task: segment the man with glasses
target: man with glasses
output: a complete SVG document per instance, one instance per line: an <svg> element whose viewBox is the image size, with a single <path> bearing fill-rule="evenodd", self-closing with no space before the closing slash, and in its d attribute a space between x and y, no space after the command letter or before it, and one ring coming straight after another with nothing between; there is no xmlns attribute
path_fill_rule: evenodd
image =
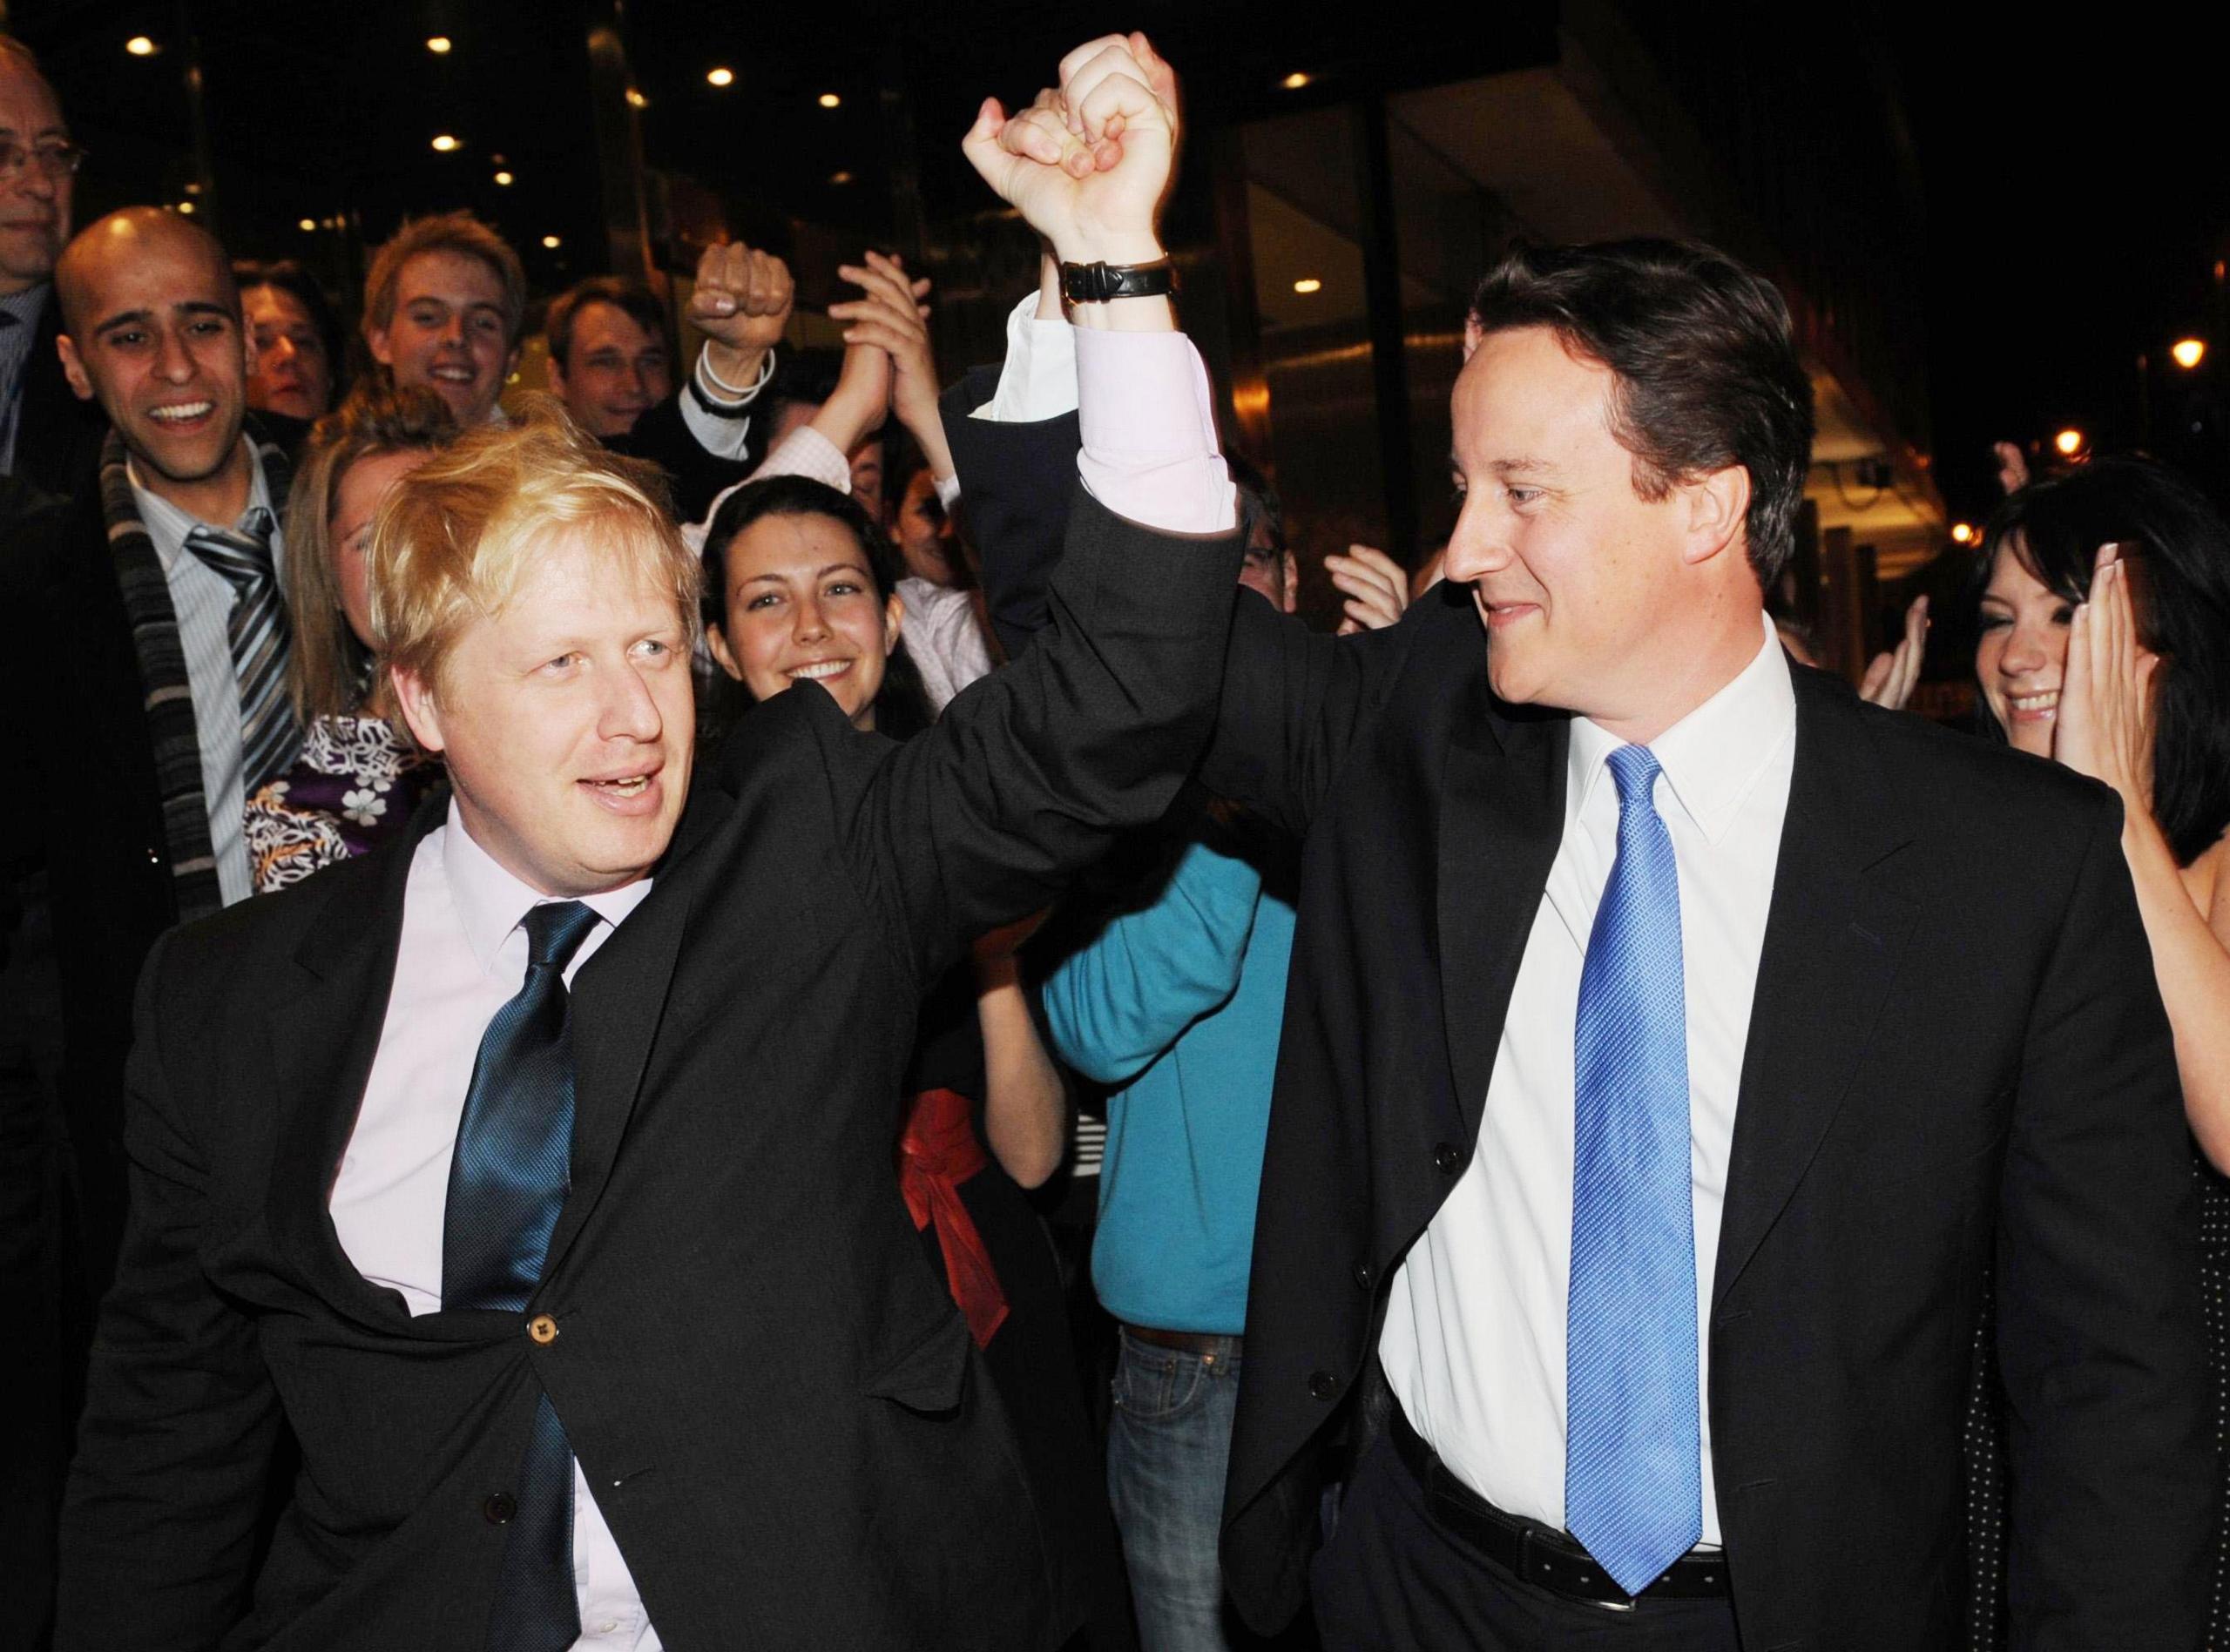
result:
<svg viewBox="0 0 2230 1652"><path fill-rule="evenodd" d="M90 475L104 426L98 409L78 402L64 381L54 341L60 328L59 309L52 296L52 268L71 233L73 183L85 152L71 141L58 100L29 51L12 37L0 34L0 474L10 504L43 496L64 496Z"/></svg>

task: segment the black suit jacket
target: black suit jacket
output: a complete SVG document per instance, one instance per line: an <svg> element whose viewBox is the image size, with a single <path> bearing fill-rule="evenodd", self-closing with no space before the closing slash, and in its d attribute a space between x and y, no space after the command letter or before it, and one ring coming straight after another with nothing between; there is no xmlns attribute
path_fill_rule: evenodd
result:
<svg viewBox="0 0 2230 1652"><path fill-rule="evenodd" d="M1713 1453L1739 1628L1751 1648L1948 1649L1962 1622L1963 1424L1970 1353L1993 1262L2013 1475L2010 1597L2017 1647L2190 1648L2200 1636L2214 1460L2204 1424L2195 1198L2172 1046L2106 792L2063 769L1864 705L1837 679L1797 667L1794 773L1748 1035L1708 1326ZM1227 1586L1253 1622L1281 1622L1302 1601L1325 1472L1373 1356L1387 1279L1470 1162L1510 996L1562 830L1568 719L1497 702L1468 591L1442 587L1392 630L1345 640L1314 637L1241 597L1206 783L1308 835L1299 923L1261 1194L1223 1549Z"/></svg>
<svg viewBox="0 0 2230 1652"><path fill-rule="evenodd" d="M641 415L627 435L606 439L606 445L616 452L656 463L671 479L676 519L686 523L703 520L714 497L726 488L748 477L765 455L765 432L770 427L767 410L755 400L742 414L730 415L698 400L717 420L749 420L748 443L741 459L712 455L700 444L682 415L682 397L696 399L693 387L686 385Z"/></svg>
<svg viewBox="0 0 2230 1652"><path fill-rule="evenodd" d="M12 475L21 483L57 500L70 497L82 483L90 485L94 479L99 448L109 425L97 402L79 400L67 383L55 341L62 331L60 305L51 290L42 309L33 347L24 370Z"/></svg>
<svg viewBox="0 0 2230 1652"><path fill-rule="evenodd" d="M1120 826L1159 814L1208 732L1238 547L1162 539L1082 504L1048 639L902 748L855 732L825 691L802 688L753 711L723 746L650 895L576 978L572 995L578 1092L571 1191L528 1312L443 1311L416 1319L341 1254L325 1204L379 1042L415 841L339 867L165 938L143 975L131 1071L133 1212L121 1275L105 1309L64 1527L60 1648L481 1648L505 1533L483 1510L515 1477L537 1393L547 1389L668 1647L1018 1648L1057 1643L1076 1616L1062 1556L1049 1552L983 1361L908 1217L894 1168L900 1089L920 993L970 935L1039 905ZM247 1608L257 1493L281 1418L300 1440L303 1467ZM561 1328L546 1347L524 1333L544 1312Z"/></svg>

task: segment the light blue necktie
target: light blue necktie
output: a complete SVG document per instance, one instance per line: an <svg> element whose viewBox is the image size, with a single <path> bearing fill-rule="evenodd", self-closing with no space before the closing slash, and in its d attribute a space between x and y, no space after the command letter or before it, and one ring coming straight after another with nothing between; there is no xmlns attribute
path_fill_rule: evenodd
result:
<svg viewBox="0 0 2230 1652"><path fill-rule="evenodd" d="M1608 758L1620 802L1617 855L1587 944L1576 1017L1575 1126L1571 1261L1568 1298L1566 1527L1624 1590L1639 1595L1702 1535L1699 1358L1682 942L1676 864L1672 839L1651 799L1659 765L1646 746L1625 745Z"/></svg>

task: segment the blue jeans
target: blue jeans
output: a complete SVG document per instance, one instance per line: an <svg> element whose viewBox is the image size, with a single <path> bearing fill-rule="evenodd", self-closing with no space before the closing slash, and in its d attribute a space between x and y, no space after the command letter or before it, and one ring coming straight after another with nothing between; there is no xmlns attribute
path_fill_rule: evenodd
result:
<svg viewBox="0 0 2230 1652"><path fill-rule="evenodd" d="M1229 1652L1218 1550L1224 1489L1240 1374L1238 1352L1200 1354L1165 1348L1137 1339L1126 1330L1121 1333L1107 1447L1108 1489L1125 1558L1144 1652Z"/></svg>

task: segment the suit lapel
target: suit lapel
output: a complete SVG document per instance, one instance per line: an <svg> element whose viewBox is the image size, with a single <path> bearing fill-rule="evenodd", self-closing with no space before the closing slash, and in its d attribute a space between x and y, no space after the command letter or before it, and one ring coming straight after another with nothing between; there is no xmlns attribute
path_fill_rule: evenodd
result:
<svg viewBox="0 0 2230 1652"><path fill-rule="evenodd" d="M1511 993L1563 830L1569 719L1562 716L1510 715L1493 705L1482 672L1470 682L1468 704L1456 709L1443 771L1437 842L1437 908L1439 971L1456 1100L1470 1141L1475 1138Z"/></svg>
<svg viewBox="0 0 2230 1652"><path fill-rule="evenodd" d="M545 1281L554 1276L603 1191L636 1102L651 1051L662 1021L679 949L693 903L690 855L678 851L659 871L653 891L575 976L571 991L571 1039L575 1065L575 1120L571 1189L551 1238L542 1274Z"/></svg>
<svg viewBox="0 0 2230 1652"><path fill-rule="evenodd" d="M274 1240L318 1281L333 1305L382 1323L409 1317L399 1298L366 1281L342 1251L328 1206L341 1160L355 1127L380 1040L395 967L409 875L420 840L446 817L448 788L438 787L422 805L404 838L375 859L376 875L335 877L341 887L294 954L300 990L269 1005L268 1022L279 1095L289 1103L272 1168L270 1220Z"/></svg>
<svg viewBox="0 0 2230 1652"><path fill-rule="evenodd" d="M1715 1274L1714 1307L1740 1276L1790 1198L1841 1106L1916 920L1914 902L1894 886L1889 863L1911 836L1855 702L1843 685L1814 671L1796 668L1797 725L1794 768L1753 1007L1740 1090Z"/></svg>

